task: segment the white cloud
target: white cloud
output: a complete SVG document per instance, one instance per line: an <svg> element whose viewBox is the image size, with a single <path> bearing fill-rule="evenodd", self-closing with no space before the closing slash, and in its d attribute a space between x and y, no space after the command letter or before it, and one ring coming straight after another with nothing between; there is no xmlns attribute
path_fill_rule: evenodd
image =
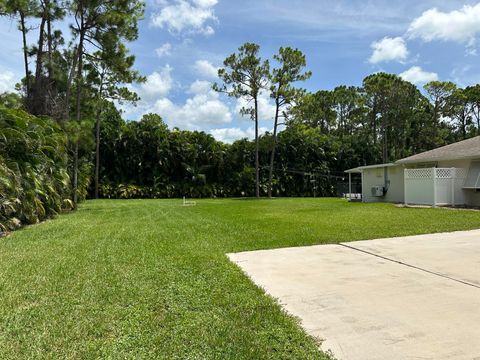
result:
<svg viewBox="0 0 480 360"><path fill-rule="evenodd" d="M15 75L13 72L9 71L3 71L5 72L0 72L0 93L1 93L14 90L16 81L15 80Z"/></svg>
<svg viewBox="0 0 480 360"><path fill-rule="evenodd" d="M197 60L194 65L194 68L198 74L207 78L217 78L218 76L218 68L217 68L207 60Z"/></svg>
<svg viewBox="0 0 480 360"><path fill-rule="evenodd" d="M404 62L407 58L409 53L405 42L403 38L399 37L392 38L388 37L384 37L384 38L371 44L371 48L373 49L373 53L369 59L369 62L375 64L382 62L386 62L395 60L396 61Z"/></svg>
<svg viewBox="0 0 480 360"><path fill-rule="evenodd" d="M190 86L188 93L196 95L199 94L204 94L210 92L212 89L212 85L209 81L199 80L195 80Z"/></svg>
<svg viewBox="0 0 480 360"><path fill-rule="evenodd" d="M193 0L193 4L194 3L198 6L203 8L214 7L218 2L218 0Z"/></svg>
<svg viewBox="0 0 480 360"><path fill-rule="evenodd" d="M147 76L146 82L140 85L140 89L136 89L142 99L147 101L156 98L165 96L169 93L172 88L173 84L173 80L171 76L172 66L167 65L162 68L160 72L156 71Z"/></svg>
<svg viewBox="0 0 480 360"><path fill-rule="evenodd" d="M170 56L171 54L172 45L171 44L167 42L155 50L158 57L161 58L166 56Z"/></svg>
<svg viewBox="0 0 480 360"><path fill-rule="evenodd" d="M275 113L275 106L272 101L268 93L262 92L259 97L258 100L259 121L272 121L274 117ZM243 98L237 99L236 110L239 114L242 107L248 108L254 105L248 102Z"/></svg>
<svg viewBox="0 0 480 360"><path fill-rule="evenodd" d="M473 6L469 5L464 5L461 9L448 12L442 12L435 8L430 9L424 12L410 24L407 34L410 38L419 38L427 42L435 40L452 41L460 43L466 43L469 47L473 47L476 35L480 34L480 3Z"/></svg>
<svg viewBox="0 0 480 360"><path fill-rule="evenodd" d="M225 143L232 143L236 140L242 139L243 138L254 139L255 135L255 131L254 127L250 127L246 129L242 129L237 127L231 128L221 128L210 130L210 132L216 139ZM269 130L264 127L259 127L259 135L263 134Z"/></svg>
<svg viewBox="0 0 480 360"><path fill-rule="evenodd" d="M203 129L211 125L229 124L232 120L232 115L228 106L219 99L219 94L212 90L209 82L196 80L190 87L189 93L193 96L187 99L183 105L174 104L170 99L164 98L158 99L153 106L145 112L154 112L160 114L170 126L175 126L184 129Z"/></svg>
<svg viewBox="0 0 480 360"><path fill-rule="evenodd" d="M154 27L165 28L171 33L178 34L183 32L188 33L201 33L205 35L211 35L215 32L212 26L206 23L219 21L215 15L214 8L219 0L176 0L172 1L165 1L161 10L153 15L151 21Z"/></svg>
<svg viewBox="0 0 480 360"><path fill-rule="evenodd" d="M401 78L414 84L422 84L438 80L438 73L424 71L421 67L417 66L412 66L412 67L398 75L401 77Z"/></svg>

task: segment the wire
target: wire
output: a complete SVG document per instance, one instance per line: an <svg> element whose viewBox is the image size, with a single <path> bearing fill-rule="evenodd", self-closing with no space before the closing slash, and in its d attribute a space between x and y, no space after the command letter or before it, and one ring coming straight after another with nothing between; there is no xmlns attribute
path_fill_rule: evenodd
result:
<svg viewBox="0 0 480 360"><path fill-rule="evenodd" d="M278 168L274 168L274 171L278 171L292 173L298 174L306 176L320 177L327 178L334 178L338 180L344 181L346 177L345 175L341 176L336 175L332 175L331 173L320 172L314 171L308 171L292 169ZM269 167L265 166L261 166L262 169L269 169ZM333 172L338 174L341 172Z"/></svg>

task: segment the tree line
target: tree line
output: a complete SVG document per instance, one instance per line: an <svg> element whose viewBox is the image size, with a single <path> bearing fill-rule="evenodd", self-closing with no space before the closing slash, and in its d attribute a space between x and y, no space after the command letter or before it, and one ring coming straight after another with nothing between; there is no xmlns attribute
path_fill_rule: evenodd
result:
<svg viewBox="0 0 480 360"><path fill-rule="evenodd" d="M344 144L345 154L339 154L339 160L347 154L354 164L367 165L381 162L385 163L480 134L479 112L480 108L480 84L461 89L451 82L434 81L424 85L422 91L412 84L393 74L378 73L366 77L360 87L350 86L339 86L331 91L321 90L317 92L306 94L292 110L291 117L292 122L301 122L317 129L323 133L340 139ZM340 161L338 170L347 165Z"/></svg>
<svg viewBox="0 0 480 360"><path fill-rule="evenodd" d="M77 207L79 192L79 178L84 175L79 173L83 162L89 161L90 150L83 145L90 140L89 126L96 121L96 140L98 149L102 107L105 99L137 102L138 97L123 84L145 80L133 68L135 58L129 52L125 44L138 39L138 21L142 18L144 10L144 2L136 0L66 0L62 1L42 0L1 0L0 5L0 16L16 19L22 38L24 76L17 89L21 95L24 109L30 114L37 116L47 116L56 120L65 131L70 133L67 149L72 170L71 177L73 206ZM64 33L60 28L60 23L68 23L69 33ZM98 180L99 165L95 165L95 179ZM28 43L29 38L37 39L32 43Z"/></svg>
<svg viewBox="0 0 480 360"><path fill-rule="evenodd" d="M330 91L309 92L298 90L299 95L282 112L283 131L274 130L258 136L254 140L242 139L229 144L224 144L204 132L169 129L159 114L147 114L139 122L125 122L113 106L105 115L101 146L101 157L106 162L101 170L102 180L101 195L109 198L150 197L202 197L251 196L337 196L339 183L345 182L343 170L359 166L392 161L470 137L479 135L477 116L479 107L479 85L461 89L449 82L433 82L426 84L423 90L393 74L378 73L366 77L360 87L340 86ZM272 155L275 150L275 160L272 167ZM252 121L258 121L253 114Z"/></svg>
<svg viewBox="0 0 480 360"><path fill-rule="evenodd" d="M17 116L33 116L48 129L54 121L56 129L64 135L65 144L58 147L65 154L65 168L69 184L60 197L64 206L71 203L73 207L85 196L95 198L249 196L330 196L337 192L337 183L343 181L343 170L353 167L394 160L480 134L480 85L461 88L450 82L433 81L421 89L393 74L379 73L367 76L360 86L341 85L334 89L309 92L302 88L302 82L311 77L305 56L299 49L283 47L269 59L262 58L259 44L247 43L225 59L213 89L228 96L245 99L241 114L250 117L255 126L255 140L242 139L226 145L205 132L170 129L159 114L146 114L138 121L125 121L115 104L124 101L135 103L140 98L126 85L146 80L134 68L135 59L126 46L138 36L137 24L143 15L144 4L140 1L78 0L74 1L26 0L5 0L0 3L0 14L16 20L21 34L25 73L15 93L0 94L0 106L18 111ZM259 95L268 93L274 106L272 132L259 134ZM12 113L5 112L0 118L0 145L5 147L13 125L6 120ZM0 184L1 201L11 201L10 193ZM27 167L31 165L28 158L9 157L9 162L21 161ZM67 35L60 30L59 22L68 22L70 31ZM1 157L0 164L6 166L7 158ZM7 178L6 171L1 170L0 178ZM48 170L41 167L37 176ZM33 152L40 147L28 147Z"/></svg>

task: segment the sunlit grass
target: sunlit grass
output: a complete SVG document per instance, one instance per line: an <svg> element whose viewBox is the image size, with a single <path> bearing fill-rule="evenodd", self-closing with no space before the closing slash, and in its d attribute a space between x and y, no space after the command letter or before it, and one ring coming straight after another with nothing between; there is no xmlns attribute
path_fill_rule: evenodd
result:
<svg viewBox="0 0 480 360"><path fill-rule="evenodd" d="M387 204L350 204L338 199L307 199L231 200L200 200L195 207L181 207L182 200L89 201L79 211L14 233L7 238L0 239L0 358L114 358L211 359L215 358L252 359L268 358L305 359L322 358L315 341L304 333L295 320L285 314L275 302L249 281L237 267L229 262L224 253L249 250L325 243L434 232L480 228L480 213L439 209L403 209Z"/></svg>

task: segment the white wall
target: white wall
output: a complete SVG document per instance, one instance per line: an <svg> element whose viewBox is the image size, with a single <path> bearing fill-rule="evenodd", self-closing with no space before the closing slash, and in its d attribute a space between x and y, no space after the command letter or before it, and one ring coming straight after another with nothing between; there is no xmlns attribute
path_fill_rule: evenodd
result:
<svg viewBox="0 0 480 360"><path fill-rule="evenodd" d="M433 205L435 200L434 185L434 168L422 168L420 169L412 169L404 170L404 176L406 176L406 192L404 201L408 204L425 205Z"/></svg>
<svg viewBox="0 0 480 360"><path fill-rule="evenodd" d="M362 197L364 202L396 202L400 203L404 201L404 183L403 166L399 165L398 166L388 167L388 178L390 181L389 189L384 197L373 197L370 189L375 186L384 186L384 168L364 169L363 172L363 181L362 185L363 191Z"/></svg>
<svg viewBox="0 0 480 360"><path fill-rule="evenodd" d="M363 169L362 180L362 194L364 202L390 202L403 203L405 200L404 195L404 166L399 165L388 168L388 177L390 181L390 187L385 197L373 197L370 190L374 186L384 186L384 168ZM464 180L460 179L457 182L455 194L455 201L456 205L476 206L480 207L480 191L462 189ZM443 168L459 168L468 169L472 160L461 160L439 161L436 167ZM415 164L409 164L407 168L416 168ZM441 200L442 196L438 196L438 189L437 196ZM426 192L430 197L431 195L427 190ZM445 191L449 190L445 187ZM451 190L448 195L450 196Z"/></svg>
<svg viewBox="0 0 480 360"><path fill-rule="evenodd" d="M460 189L460 194L456 194L456 198L462 198L462 204L469 206L480 206L480 192L476 191L472 189ZM438 163L438 167L453 167L469 169L471 161L473 161L469 159L464 160L442 161ZM473 160L478 160L477 158Z"/></svg>

